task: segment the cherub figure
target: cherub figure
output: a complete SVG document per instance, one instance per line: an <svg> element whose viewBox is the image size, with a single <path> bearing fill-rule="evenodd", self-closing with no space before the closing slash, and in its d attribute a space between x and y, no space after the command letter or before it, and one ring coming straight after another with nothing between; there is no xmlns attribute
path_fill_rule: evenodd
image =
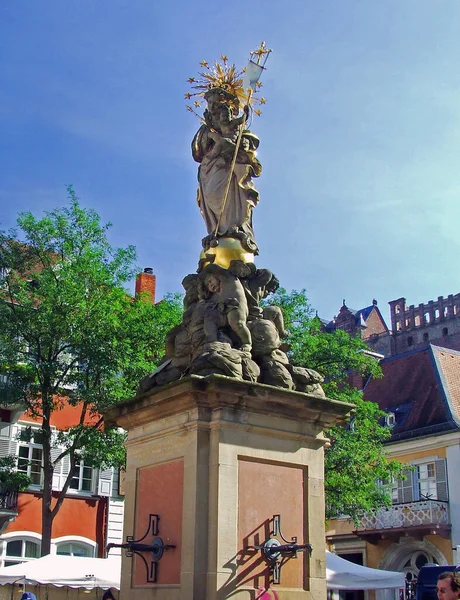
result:
<svg viewBox="0 0 460 600"><path fill-rule="evenodd" d="M239 279L229 271L216 264L210 264L199 274L202 284L201 294L207 301L207 308L205 312L204 325L207 342L217 341L219 328L227 324L237 336L242 345L241 350L246 353L251 351L251 334L246 323L248 315L248 307L244 289Z"/></svg>
<svg viewBox="0 0 460 600"><path fill-rule="evenodd" d="M267 269L257 269L253 263L244 263L238 260L235 260L230 263L229 271L239 278L244 288L248 305L249 315L249 319L262 318L272 321L281 337L286 337L287 333L284 326L284 318L280 307L273 305L260 308L260 301L279 288L279 282L275 275Z"/></svg>

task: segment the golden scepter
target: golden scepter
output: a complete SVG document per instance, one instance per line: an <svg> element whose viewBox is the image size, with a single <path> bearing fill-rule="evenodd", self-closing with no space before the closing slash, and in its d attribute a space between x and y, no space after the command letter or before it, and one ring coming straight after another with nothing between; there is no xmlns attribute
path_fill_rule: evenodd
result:
<svg viewBox="0 0 460 600"><path fill-rule="evenodd" d="M263 40L260 47L250 53L251 58L245 72L245 78L249 84L244 86L248 93L246 105L248 109L245 120L240 126L233 157L225 190L222 205L213 238L217 238L221 220L223 215L228 197L232 177L236 163L244 129L245 124L249 115L250 104L253 93L263 71L271 49L267 49ZM217 239L214 239L214 245L217 245ZM252 57L257 57L255 63ZM263 56L265 59L261 65Z"/></svg>

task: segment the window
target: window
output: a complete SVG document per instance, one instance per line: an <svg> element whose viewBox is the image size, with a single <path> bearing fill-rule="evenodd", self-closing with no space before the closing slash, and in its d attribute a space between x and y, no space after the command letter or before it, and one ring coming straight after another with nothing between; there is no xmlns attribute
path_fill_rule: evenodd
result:
<svg viewBox="0 0 460 600"><path fill-rule="evenodd" d="M437 487L434 461L429 463L418 465L416 470L418 491L420 499L437 499Z"/></svg>
<svg viewBox="0 0 460 600"><path fill-rule="evenodd" d="M70 484L70 489L78 491L84 491L91 492L93 489L93 471L92 467L86 466L83 461L79 461L81 462L75 466L74 470L73 477Z"/></svg>
<svg viewBox="0 0 460 600"><path fill-rule="evenodd" d="M417 579L420 568L428 563L436 564L436 558L431 554L424 551L413 552L409 559L405 563L402 570L406 577L406 598L416 598L416 589Z"/></svg>
<svg viewBox="0 0 460 600"><path fill-rule="evenodd" d="M18 430L19 443L18 454L17 470L28 475L32 480L31 485L40 486L42 482L42 460L43 456L42 443L42 433L40 429L33 429L29 426L20 426Z"/></svg>
<svg viewBox="0 0 460 600"><path fill-rule="evenodd" d="M391 412L388 412L385 416L385 425L386 427L391 428L395 426L396 422L396 418L395 413Z"/></svg>
<svg viewBox="0 0 460 600"><path fill-rule="evenodd" d="M32 479L32 485L40 486L42 479L42 457L43 453L42 448L31 446L20 445L18 451L18 457L17 470L26 474Z"/></svg>
<svg viewBox="0 0 460 600"><path fill-rule="evenodd" d="M6 546L3 566L9 566L27 561L31 559L35 559L40 557L41 544L39 542L25 539L13 539L6 542Z"/></svg>
<svg viewBox="0 0 460 600"><path fill-rule="evenodd" d="M61 555L83 557L94 557L94 548L88 545L76 542L67 542L65 543L61 543L57 545L57 549L56 551L57 555Z"/></svg>
<svg viewBox="0 0 460 600"><path fill-rule="evenodd" d="M390 494L393 505L398 503L398 482L391 478L390 480L388 479L383 480L379 479L377 482L378 487L383 490Z"/></svg>
<svg viewBox="0 0 460 600"><path fill-rule="evenodd" d="M413 336L408 336L407 340L407 344L408 346L412 346L413 344Z"/></svg>
<svg viewBox="0 0 460 600"><path fill-rule="evenodd" d="M429 340L429 335L428 333L424 333L423 336L423 341L425 342Z"/></svg>
<svg viewBox="0 0 460 600"><path fill-rule="evenodd" d="M447 336L448 334L448 328L446 327L445 326L442 330L442 334L443 336Z"/></svg>
<svg viewBox="0 0 460 600"><path fill-rule="evenodd" d="M429 500L448 501L448 493L446 463L445 459L435 459L415 465L414 471L405 471L406 479L402 481L397 481L397 500L395 494L393 497L393 503L406 503Z"/></svg>

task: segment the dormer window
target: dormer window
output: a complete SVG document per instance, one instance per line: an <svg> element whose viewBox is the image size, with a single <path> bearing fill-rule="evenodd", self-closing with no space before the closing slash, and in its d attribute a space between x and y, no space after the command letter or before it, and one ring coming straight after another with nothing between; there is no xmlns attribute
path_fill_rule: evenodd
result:
<svg viewBox="0 0 460 600"><path fill-rule="evenodd" d="M396 424L396 418L395 413L392 412L388 412L385 416L385 427L389 428L393 428Z"/></svg>

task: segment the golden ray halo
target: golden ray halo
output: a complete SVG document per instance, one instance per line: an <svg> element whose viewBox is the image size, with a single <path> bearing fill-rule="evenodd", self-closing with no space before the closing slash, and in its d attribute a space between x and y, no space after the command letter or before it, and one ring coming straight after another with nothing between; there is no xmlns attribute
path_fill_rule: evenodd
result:
<svg viewBox="0 0 460 600"><path fill-rule="evenodd" d="M191 77L187 80L193 90L184 95L186 100L194 98L193 105L186 105L186 109L202 119L195 109L200 107L205 99L206 93L213 89L218 88L223 89L234 97L234 101L229 103L238 115L240 105L246 105L248 101L248 91L244 87L243 81L244 75L246 69L237 70L234 64L229 64L227 56L223 54L221 57L221 62L217 61L210 65L207 61L203 60L200 64L205 70L199 73L198 78ZM258 80L256 89L252 94L249 101L250 106L266 104L265 98L254 96L262 87L262 83ZM261 111L257 108L252 111L260 117Z"/></svg>

